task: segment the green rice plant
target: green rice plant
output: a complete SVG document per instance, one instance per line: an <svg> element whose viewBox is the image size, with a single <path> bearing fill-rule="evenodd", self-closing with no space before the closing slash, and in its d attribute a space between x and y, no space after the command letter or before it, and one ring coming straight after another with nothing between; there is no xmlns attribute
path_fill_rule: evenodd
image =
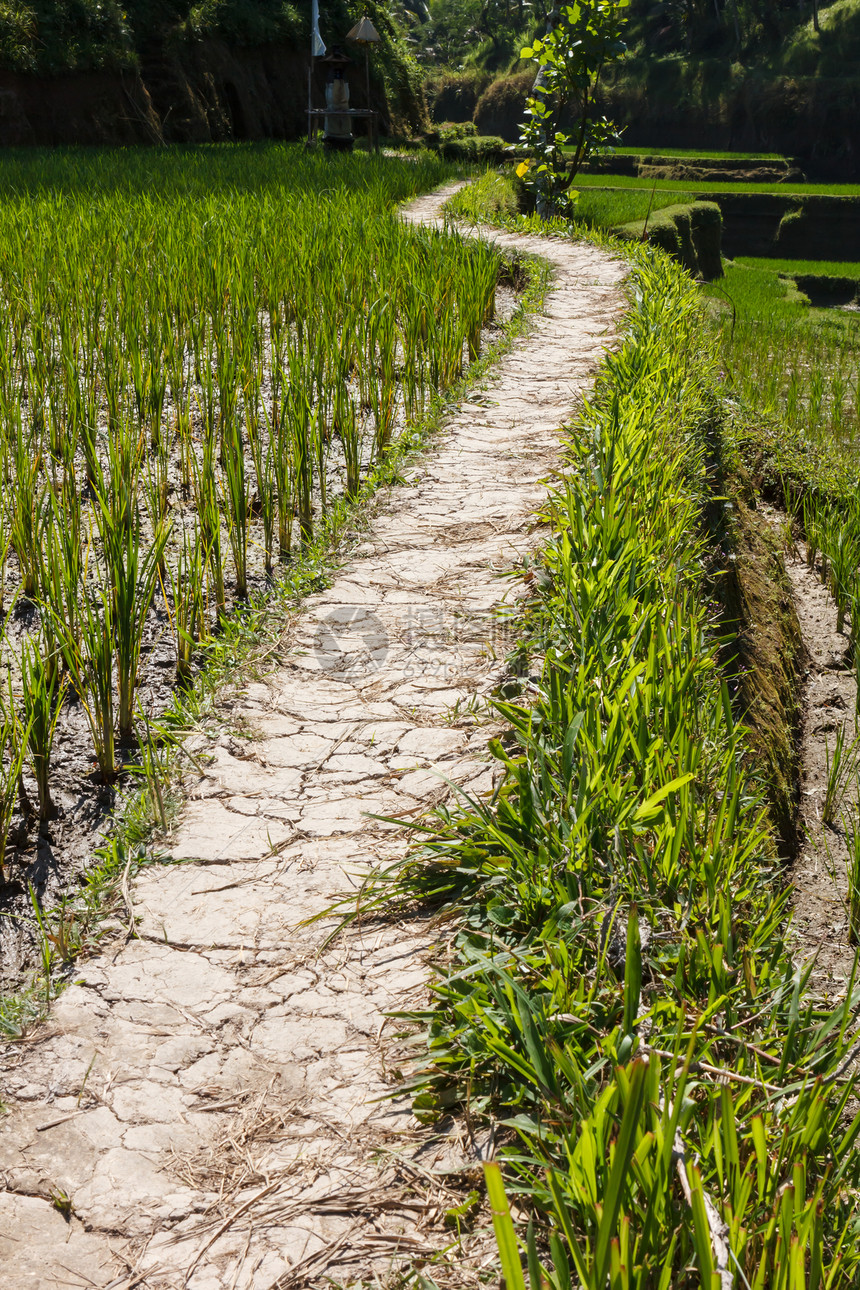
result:
<svg viewBox="0 0 860 1290"><path fill-rule="evenodd" d="M162 437L157 448L151 450L145 457L145 468L143 474L143 487L151 520L156 527L166 519L169 507L169 494L170 490L168 446L166 438Z"/></svg>
<svg viewBox="0 0 860 1290"><path fill-rule="evenodd" d="M32 600L36 597L38 588L38 556L41 546L41 533L43 513L42 458L37 442L25 428L19 407L14 410L14 436L11 461L14 479L8 504L8 520L10 540L18 561L21 575L21 591L25 599Z"/></svg>
<svg viewBox="0 0 860 1290"><path fill-rule="evenodd" d="M199 463L194 458L194 487L196 508L203 549L213 588L217 617L221 620L226 612L226 601L221 538L221 519L214 465L214 441L210 438L204 446L203 460Z"/></svg>
<svg viewBox="0 0 860 1290"><path fill-rule="evenodd" d="M7 856L9 833L15 808L18 802L21 772L26 754L28 731L22 727L13 702L0 700L0 883L5 884L8 880Z"/></svg>
<svg viewBox="0 0 860 1290"><path fill-rule="evenodd" d="M348 499L356 498L359 490L363 440L354 403L345 384L341 383L337 389L335 400L334 426L341 443L344 459L346 474L345 492Z"/></svg>
<svg viewBox="0 0 860 1290"><path fill-rule="evenodd" d="M266 406L262 410L262 416L252 415L246 410L246 430L257 486L257 494L260 518L263 530L264 568L267 579L273 574L273 558L278 492L275 459L277 432L273 428Z"/></svg>
<svg viewBox="0 0 860 1290"><path fill-rule="evenodd" d="M124 508L117 517L108 501L97 494L97 514L110 586L112 635L115 652L118 695L118 732L121 740L129 740L133 732L133 718L141 648L146 620L157 583L160 563L170 532L169 523L159 523L149 546L145 544L139 515L130 517Z"/></svg>
<svg viewBox="0 0 860 1290"><path fill-rule="evenodd" d="M23 709L31 763L37 787L39 820L41 825L56 816L56 808L50 793L50 762L56 728L62 705L65 682L60 680L47 641L37 642L26 641L22 648L20 664Z"/></svg>
<svg viewBox="0 0 860 1290"><path fill-rule="evenodd" d="M128 376L125 359L117 335L107 331L102 340L101 367L102 391L106 407L109 438L117 436L126 417L126 392Z"/></svg>
<svg viewBox="0 0 860 1290"><path fill-rule="evenodd" d="M817 557L824 539L819 502L817 498L807 494L804 498L803 505L803 525L806 538L807 553L806 558L807 566L810 570L814 569Z"/></svg>
<svg viewBox="0 0 860 1290"><path fill-rule="evenodd" d="M272 447L272 466L275 485L277 512L279 558L281 562L289 561L292 549L292 535L295 499L295 474L293 452L294 446L291 422L291 402L285 390L273 435L270 430L270 443Z"/></svg>
<svg viewBox="0 0 860 1290"><path fill-rule="evenodd" d="M396 395L395 362L397 336L392 301L382 296L374 304L369 312L367 334L367 366L372 375L370 387L372 408L375 425L375 457L380 460L390 444L396 415Z"/></svg>
<svg viewBox="0 0 860 1290"><path fill-rule="evenodd" d="M80 422L80 440L84 454L86 466L86 481L88 486L104 488L104 481L99 453L98 434L98 409L94 399Z"/></svg>
<svg viewBox="0 0 860 1290"><path fill-rule="evenodd" d="M73 962L80 952L82 944L82 927L78 912L63 893L58 908L48 911L42 907L33 885L29 883L29 896L37 931L41 958L41 975L45 991L45 1003L49 1003L51 998L52 976L55 961L59 959L60 964L65 966Z"/></svg>
<svg viewBox="0 0 860 1290"><path fill-rule="evenodd" d="M176 679L178 684L187 686L192 676L192 663L194 652L205 630L205 616L203 598L206 557L199 529L192 531L182 527L178 557L175 563L175 572L171 569L168 573L169 592L163 587L166 605L174 632L176 653Z"/></svg>
<svg viewBox="0 0 860 1290"><path fill-rule="evenodd" d="M229 422L222 424L223 491L226 503L225 512L229 539L233 555L236 574L236 595L241 599L247 598L247 553L248 525L250 510L246 484L244 443L240 423L234 410Z"/></svg>
<svg viewBox="0 0 860 1290"><path fill-rule="evenodd" d="M11 545L11 535L7 511L0 506L0 617L6 613L6 584L8 555ZM0 478L2 478L2 471L0 471Z"/></svg>
<svg viewBox="0 0 860 1290"><path fill-rule="evenodd" d="M294 532L305 546L325 519L332 487L358 494L363 476L406 426L425 416L432 399L480 351L482 323L490 318L500 256L490 247L469 248L456 233L413 230L396 216L396 205L453 173L436 158L421 154L410 167L382 157L314 158L291 146L265 145L259 149L163 150L156 154L101 151L0 158L0 466L6 487L0 513L0 568L9 549L8 598L37 600L39 614L21 615L0 656L17 670L23 654L34 721L32 732L45 766L51 755L47 695L57 706L64 684L85 708L102 781L118 775L116 741L131 738L143 642L156 631L153 591L160 584L176 642L178 682L190 681L195 651L227 614L225 542L230 543L238 601L279 557L290 559ZM31 652L43 640L42 673ZM174 484L183 504L171 508Z"/></svg>
<svg viewBox="0 0 860 1290"><path fill-rule="evenodd" d="M846 614L851 606L855 590L860 562L860 526L856 511L841 515L828 508L821 508L818 527L819 538L829 571L830 584L837 606L837 633L843 634Z"/></svg>
<svg viewBox="0 0 860 1290"><path fill-rule="evenodd" d="M55 620L61 621L67 634L74 639L78 634L79 612L78 607L86 572L86 558L82 541L82 520L80 499L73 481L66 477L59 491L50 488L48 496L48 514L44 529L44 541L38 553L39 571L40 603L49 607L49 612L42 615L42 624L46 639L46 657L49 667L54 667L59 653L53 627Z"/></svg>
<svg viewBox="0 0 860 1290"><path fill-rule="evenodd" d="M30 883L29 888L30 902L39 936L39 942L41 965L41 975L44 986L46 1004L50 1002L51 994L51 977L53 968L54 954L41 907L34 888Z"/></svg>
<svg viewBox="0 0 860 1290"><path fill-rule="evenodd" d="M167 776L167 760L154 734L152 722L142 713L140 723L143 734L137 740L140 751L140 765L127 767L145 779L150 798L154 816L163 831L167 831L168 823L162 785Z"/></svg>
<svg viewBox="0 0 860 1290"><path fill-rule="evenodd" d="M495 295L498 276L498 264L495 257L486 254L483 247L478 254L468 254L469 287L458 292L458 309L463 315L470 363L476 361L480 355L483 328L492 320L495 310Z"/></svg>
<svg viewBox="0 0 860 1290"><path fill-rule="evenodd" d="M96 496L96 517L104 513L106 504L112 525L117 529L126 529L134 526L138 520L138 499L141 483L141 474L146 458L146 446L144 433L140 427L131 423L118 425L107 441L107 459L108 471L103 488L96 485L93 490Z"/></svg>
<svg viewBox="0 0 860 1290"><path fill-rule="evenodd" d="M860 735L846 744L846 726L842 723L837 731L832 754L828 741L825 739L826 766L825 775L825 794L822 809L822 822L827 826L835 823L837 811L841 803L848 779L856 774L858 759L860 755Z"/></svg>
<svg viewBox="0 0 860 1290"><path fill-rule="evenodd" d="M313 416L302 369L298 356L291 356L290 386L287 394L285 422L289 437L285 455L290 471L290 490L294 499L299 522L301 540L304 545L313 539L313 485L314 471ZM281 529L282 536L281 553L284 558L284 545L288 548L291 540L286 532L287 518L285 514ZM291 528L292 518L291 514L288 521Z"/></svg>
<svg viewBox="0 0 860 1290"><path fill-rule="evenodd" d="M849 940L854 947L860 945L860 821L857 816L860 809L860 794L855 801L855 813L850 819L842 818L847 846L846 874L847 876L848 900Z"/></svg>
<svg viewBox="0 0 860 1290"><path fill-rule="evenodd" d="M111 783L117 775L115 725L114 680L114 631L112 594L99 587L94 594L85 594L79 605L79 624L77 633L73 635L63 620L53 614L54 628L70 681L86 715L91 734L98 771L103 783Z"/></svg>

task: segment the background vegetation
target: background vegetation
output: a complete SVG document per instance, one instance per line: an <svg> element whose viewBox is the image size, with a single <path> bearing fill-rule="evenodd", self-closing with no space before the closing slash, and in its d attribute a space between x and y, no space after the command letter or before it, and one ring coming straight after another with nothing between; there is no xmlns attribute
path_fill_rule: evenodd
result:
<svg viewBox="0 0 860 1290"><path fill-rule="evenodd" d="M0 66L9 70L47 74L108 68L135 68L154 47L177 50L187 43L214 38L249 47L282 42L297 44L309 40L310 0L161 0L24 0L2 0L0 7ZM381 53L383 64L395 54L402 61L408 57L398 26L385 4L371 0L360 8L370 14L382 37ZM344 0L334 0L322 8L321 28L326 41L342 39L359 10Z"/></svg>
<svg viewBox="0 0 860 1290"><path fill-rule="evenodd" d="M717 149L779 148L814 161L821 172L847 177L857 173L860 145L856 124L860 117L860 3L856 0L821 0L817 27L809 0L632 0L625 35L627 56L603 76L603 104L608 116L626 128L629 142L652 147L702 145ZM533 75L519 60L519 49L545 28L547 6L492 5L476 0L433 0L426 20L413 24L418 58L428 67L428 100L435 120L462 119L467 112L481 133L498 134L514 142Z"/></svg>

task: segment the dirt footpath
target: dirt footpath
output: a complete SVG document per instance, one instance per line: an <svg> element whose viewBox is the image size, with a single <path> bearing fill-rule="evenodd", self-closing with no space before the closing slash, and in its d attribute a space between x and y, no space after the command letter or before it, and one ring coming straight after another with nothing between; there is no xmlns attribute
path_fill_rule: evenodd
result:
<svg viewBox="0 0 860 1290"><path fill-rule="evenodd" d="M403 854L407 832L372 816L418 816L447 792L442 775L480 794L493 782L485 756L487 732L469 710L472 697L492 687L504 651L492 615L510 585L497 577L540 540L531 519L546 492L542 481L559 458L559 431L596 368L622 309L623 265L593 247L531 237L498 236L499 243L541 253L556 269L545 313L501 361L486 386L453 414L445 433L381 508L366 540L329 590L306 601L286 661L267 680L236 691L231 732L207 749L215 758L194 789L168 848L179 865L146 869L131 889L139 937L116 937L56 1002L49 1024L29 1042L4 1051L0 1089L9 1112L0 1124L0 1288L33 1290L57 1286L166 1290L286 1290L328 1275L346 1281L448 1244L445 1177L468 1166L477 1149L420 1129L397 1087L397 1025L385 1015L421 1002L431 930L420 920L360 925L326 948L327 923L302 925L376 863ZM417 200L406 217L428 222L438 217L445 192Z"/></svg>

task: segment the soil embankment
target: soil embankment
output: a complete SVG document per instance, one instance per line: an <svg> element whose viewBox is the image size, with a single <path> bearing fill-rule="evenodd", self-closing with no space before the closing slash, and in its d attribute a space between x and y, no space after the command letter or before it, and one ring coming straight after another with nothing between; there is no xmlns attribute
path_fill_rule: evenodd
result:
<svg viewBox="0 0 860 1290"><path fill-rule="evenodd" d="M431 930L423 919L365 921L328 946L329 923L307 923L374 864L402 855L409 831L379 816L416 818L448 793L446 779L479 794L492 784L485 751L488 734L472 701L493 686L505 646L494 613L508 585L498 577L539 541L533 519L562 448L559 433L599 362L622 306L623 265L592 246L500 234L499 243L544 255L556 271L544 314L499 363L484 388L454 412L441 439L382 506L366 538L328 590L308 600L289 637L286 663L222 699L233 731L196 750L212 756L168 845L176 864L147 870L129 895L139 922L133 939L123 927L55 1006L49 1024L27 1044L6 1048L2 1084L10 1113L0 1123L0 1288L33 1290L50 1282L202 1290L296 1287L313 1278L353 1279L390 1259L449 1246L445 1176L474 1167L477 1148L419 1129L406 1096L388 1098L398 1084L398 1047L385 1016L421 1000ZM415 202L411 219L436 220L445 193Z"/></svg>
<svg viewBox="0 0 860 1290"><path fill-rule="evenodd" d="M251 48L230 47L225 41L211 38L175 52L156 48L143 55L137 69L83 72L44 76L0 70L0 142L7 146L128 145L179 142L184 143L301 138L307 129L308 53L294 44L273 43ZM385 128L420 129L426 125L424 104L405 79L389 93L374 76L371 88L372 106L381 111ZM315 105L324 104L325 69L316 68L312 77ZM366 107L363 72L353 76L353 106Z"/></svg>

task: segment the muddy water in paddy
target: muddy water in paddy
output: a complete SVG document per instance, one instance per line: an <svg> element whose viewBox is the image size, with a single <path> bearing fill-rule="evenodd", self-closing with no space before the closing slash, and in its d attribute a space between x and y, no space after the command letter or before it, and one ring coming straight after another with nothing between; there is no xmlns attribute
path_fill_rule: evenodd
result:
<svg viewBox="0 0 860 1290"><path fill-rule="evenodd" d="M498 577L541 540L532 520L560 454L559 430L587 386L622 310L623 265L594 247L504 234L501 245L542 254L555 268L555 281L542 316L499 364L481 394L453 412L446 433L382 506L363 546L327 592L309 599L295 625L286 662L264 680L227 695L239 734L203 746L214 760L195 784L168 848L181 865L144 872L131 891L139 935L106 946L54 1006L48 1026L29 1043L5 1050L2 1083L10 1112L0 1125L0 1288L20 1290L52 1285L204 1290L284 1290L329 1277L349 1280L449 1245L447 1176L475 1166L476 1144L435 1137L412 1120L408 1096L396 1095L398 1048L385 1014L422 1002L432 930L419 918L361 924L327 947L327 924L305 924L373 865L403 854L407 831L371 816L419 816L448 791L440 774L478 794L491 786L486 727L470 711L471 700L493 688L504 647L492 614L510 587ZM438 218L444 192L417 200L406 216L427 223Z"/></svg>

